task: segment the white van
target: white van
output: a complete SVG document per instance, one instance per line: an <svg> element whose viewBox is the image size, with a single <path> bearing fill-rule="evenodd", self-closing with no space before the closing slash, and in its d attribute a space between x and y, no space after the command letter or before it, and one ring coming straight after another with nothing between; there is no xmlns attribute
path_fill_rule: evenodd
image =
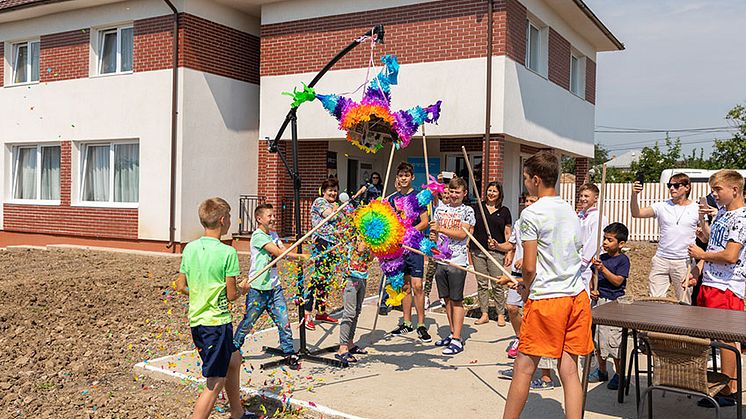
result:
<svg viewBox="0 0 746 419"><path fill-rule="evenodd" d="M692 169L684 168L679 169L666 169L662 171L660 178L660 183L667 183L673 175L681 173L688 175L692 183L704 182L708 182L711 175L717 172L719 170ZM737 170L740 174L746 177L746 170Z"/></svg>

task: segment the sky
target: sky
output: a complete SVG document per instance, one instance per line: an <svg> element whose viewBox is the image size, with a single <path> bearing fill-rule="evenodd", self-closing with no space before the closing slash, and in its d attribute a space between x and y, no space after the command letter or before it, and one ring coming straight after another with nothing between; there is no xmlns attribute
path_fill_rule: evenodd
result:
<svg viewBox="0 0 746 419"><path fill-rule="evenodd" d="M585 0L585 2L626 47L623 51L599 53L597 60L596 142L605 146L612 155L620 155L630 150L652 144L665 137L665 133L617 134L597 132L605 127L638 128L667 130L728 126L725 115L736 104L746 104L746 0ZM730 138L728 132L682 132L669 134L675 138L680 137L685 153L704 146L706 155L711 149L713 138Z"/></svg>

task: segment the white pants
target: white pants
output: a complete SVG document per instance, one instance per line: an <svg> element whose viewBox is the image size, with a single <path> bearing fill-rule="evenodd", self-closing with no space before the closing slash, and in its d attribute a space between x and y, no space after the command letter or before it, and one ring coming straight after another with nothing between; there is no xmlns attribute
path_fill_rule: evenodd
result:
<svg viewBox="0 0 746 419"><path fill-rule="evenodd" d="M687 259L667 259L656 256L652 257L652 264L649 276L649 295L652 297L666 297L670 285L673 285L674 290L676 297L679 301L687 304L691 304L691 295L692 291L691 287L683 288L682 281L687 273Z"/></svg>

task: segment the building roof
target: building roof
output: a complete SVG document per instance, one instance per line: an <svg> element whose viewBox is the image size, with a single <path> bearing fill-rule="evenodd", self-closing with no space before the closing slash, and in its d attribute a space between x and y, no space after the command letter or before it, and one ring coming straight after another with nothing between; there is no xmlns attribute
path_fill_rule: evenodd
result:
<svg viewBox="0 0 746 419"><path fill-rule="evenodd" d="M632 162L638 161L640 156L641 150L632 150L618 156L616 156L606 163L606 166L611 168L630 169Z"/></svg>

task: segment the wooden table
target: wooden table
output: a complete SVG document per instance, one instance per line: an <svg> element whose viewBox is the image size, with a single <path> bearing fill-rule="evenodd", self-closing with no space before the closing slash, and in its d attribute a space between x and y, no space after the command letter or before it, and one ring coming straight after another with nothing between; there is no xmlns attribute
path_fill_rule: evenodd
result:
<svg viewBox="0 0 746 419"><path fill-rule="evenodd" d="M664 304L652 302L635 302L631 304L623 304L615 302L595 307L592 311L593 323L597 325L613 326L622 328L622 337L620 349L620 361L618 401L623 402L626 383L627 339L630 330L640 330L690 336L709 339L736 342L746 342L746 312L681 305ZM742 419L742 376L740 357L737 363L737 419Z"/></svg>

